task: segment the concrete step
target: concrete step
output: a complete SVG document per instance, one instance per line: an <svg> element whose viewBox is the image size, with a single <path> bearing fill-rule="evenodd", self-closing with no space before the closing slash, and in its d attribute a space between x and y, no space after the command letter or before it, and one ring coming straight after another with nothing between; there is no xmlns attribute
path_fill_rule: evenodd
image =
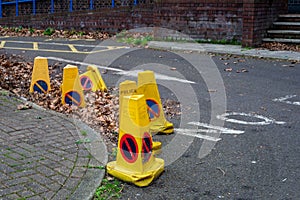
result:
<svg viewBox="0 0 300 200"><path fill-rule="evenodd" d="M287 43L300 44L300 39L294 39L278 38L265 38L264 37L263 42L272 42Z"/></svg>
<svg viewBox="0 0 300 200"><path fill-rule="evenodd" d="M279 16L277 21L288 22L300 22L300 14L286 14L284 15L279 15Z"/></svg>
<svg viewBox="0 0 300 200"><path fill-rule="evenodd" d="M285 34L298 35L299 34L300 36L300 30L268 30L267 32L271 34Z"/></svg>
<svg viewBox="0 0 300 200"><path fill-rule="evenodd" d="M271 38L277 38L294 39L300 39L300 30L268 30L267 33L268 37Z"/></svg>
<svg viewBox="0 0 300 200"><path fill-rule="evenodd" d="M296 31L300 30L300 21L298 22L282 22L276 21L278 22L274 22L273 25L273 29L276 30L298 30Z"/></svg>
<svg viewBox="0 0 300 200"><path fill-rule="evenodd" d="M283 15L279 15L279 18L300 18L300 14L281 14Z"/></svg>
<svg viewBox="0 0 300 200"><path fill-rule="evenodd" d="M300 26L300 22L274 22L273 25L278 26Z"/></svg>

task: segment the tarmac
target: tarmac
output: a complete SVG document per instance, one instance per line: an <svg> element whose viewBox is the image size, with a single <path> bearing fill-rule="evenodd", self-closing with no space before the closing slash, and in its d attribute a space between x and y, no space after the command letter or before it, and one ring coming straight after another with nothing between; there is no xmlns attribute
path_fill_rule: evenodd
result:
<svg viewBox="0 0 300 200"><path fill-rule="evenodd" d="M86 125L81 122L69 117L47 110L45 110L35 105L31 109L17 110L18 105L24 103L24 100L18 99L10 95L7 91L0 91L0 183L0 199L25 199L29 200L38 199L92 199L97 188L100 184L105 174L105 166L107 162L107 155L106 146L97 133ZM245 49L239 46L189 43L153 41L149 43L149 48L164 50L181 51L205 53L228 54L253 57L300 61L300 52L284 51L272 51L257 49Z"/></svg>

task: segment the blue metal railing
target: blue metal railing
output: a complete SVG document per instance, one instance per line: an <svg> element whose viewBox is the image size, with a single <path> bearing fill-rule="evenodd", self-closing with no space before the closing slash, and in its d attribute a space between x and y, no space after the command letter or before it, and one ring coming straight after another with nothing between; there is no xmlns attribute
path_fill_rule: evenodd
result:
<svg viewBox="0 0 300 200"><path fill-rule="evenodd" d="M36 13L36 0L18 0L6 2L7 1L0 0L0 18L4 17L3 16L3 5L11 5L15 4L16 16L19 16L19 3L32 3L32 12L34 16ZM73 12L73 0L69 0L69 12ZM54 0L51 0L50 12L53 13L54 13L55 8L54 7ZM95 1L91 0L89 2L89 9L92 10L94 9L94 2ZM115 8L115 0L111 0L111 7ZM133 0L133 5L137 5L139 1L137 0Z"/></svg>
<svg viewBox="0 0 300 200"><path fill-rule="evenodd" d="M36 12L36 0L17 0L8 2L4 2L1 0L0 1L0 18L2 18L2 13L3 9L2 6L5 5L10 5L15 4L16 10L16 16L20 15L19 14L19 3L23 3L32 2L33 4L33 13L35 16Z"/></svg>

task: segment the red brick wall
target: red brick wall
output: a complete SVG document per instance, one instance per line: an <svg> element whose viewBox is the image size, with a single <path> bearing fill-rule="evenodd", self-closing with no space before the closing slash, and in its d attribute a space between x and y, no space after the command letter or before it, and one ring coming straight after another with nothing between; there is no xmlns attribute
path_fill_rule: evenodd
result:
<svg viewBox="0 0 300 200"><path fill-rule="evenodd" d="M254 46L258 45L273 21L277 18L278 14L287 12L287 0L150 0L138 1L142 4L138 6L133 6L133 0L116 0L116 8L111 8L111 0L94 0L94 10L89 10L89 0L73 0L73 13L68 12L69 8L69 0L63 0L55 4L55 13L50 15L50 1L45 1L37 0L37 15L32 15L32 4L28 3L20 4L19 9L20 10L19 17L15 17L15 6L3 6L3 12L6 17L0 18L0 25L13 26L28 26L38 28L43 28L52 27L64 29L95 29L114 33L121 30L147 26L156 26L175 30L186 34L195 39L214 40L237 40L242 42L243 46Z"/></svg>
<svg viewBox="0 0 300 200"><path fill-rule="evenodd" d="M155 16L156 24L160 25L160 26L181 31L196 39L205 39L220 40L224 39L229 40L236 39L241 41L242 37L242 30L243 0L209 0L211 1L203 0L177 0L175 4L172 0L166 0L156 4L158 12Z"/></svg>

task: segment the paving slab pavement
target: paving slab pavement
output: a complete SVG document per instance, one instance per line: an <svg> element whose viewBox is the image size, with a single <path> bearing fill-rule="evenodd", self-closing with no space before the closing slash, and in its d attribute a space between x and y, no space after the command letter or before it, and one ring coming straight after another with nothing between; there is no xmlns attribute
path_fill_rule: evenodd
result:
<svg viewBox="0 0 300 200"><path fill-rule="evenodd" d="M18 110L17 106L23 102L0 90L0 183L0 199L25 199L29 200L34 199L91 199L96 189L100 184L105 172L100 166L105 166L107 161L106 147L93 130L82 123L65 117L50 111L46 111L36 107L25 110ZM89 141L87 144L81 141Z"/></svg>
<svg viewBox="0 0 300 200"><path fill-rule="evenodd" d="M272 51L264 49L247 48L243 48L238 45L225 45L201 43L183 42L172 42L156 41L152 41L148 43L149 48L164 50L181 51L187 51L203 53L229 54L254 57L261 58L267 58L274 59L287 60L300 61L300 52L288 51Z"/></svg>

